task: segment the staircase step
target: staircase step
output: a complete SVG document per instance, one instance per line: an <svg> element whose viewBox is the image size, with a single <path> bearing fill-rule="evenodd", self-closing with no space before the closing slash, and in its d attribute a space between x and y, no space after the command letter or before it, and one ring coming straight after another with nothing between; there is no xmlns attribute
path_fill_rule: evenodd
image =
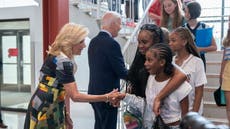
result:
<svg viewBox="0 0 230 129"><path fill-rule="evenodd" d="M215 104L215 102L204 101L204 108L203 113L204 117L219 119L227 119L226 112L226 108L227 107L223 106L220 107Z"/></svg>
<svg viewBox="0 0 230 129"><path fill-rule="evenodd" d="M228 120L227 119L213 118L206 117L206 119L207 119L217 125L223 125L221 124L225 125L228 125Z"/></svg>
<svg viewBox="0 0 230 129"><path fill-rule="evenodd" d="M208 73L219 74L220 72L221 66L221 62L215 61L209 61L207 62L206 63L206 70Z"/></svg>
<svg viewBox="0 0 230 129"><path fill-rule="evenodd" d="M219 85L219 74L210 73L206 73L207 81L207 86L211 86L218 87Z"/></svg>
<svg viewBox="0 0 230 129"><path fill-rule="evenodd" d="M214 92L218 87L211 87L205 86L204 89L203 99L204 101L215 102L213 94Z"/></svg>
<svg viewBox="0 0 230 129"><path fill-rule="evenodd" d="M79 0L75 0L72 2L72 6L73 5L81 10L86 13L90 15L91 16L96 18L97 17L101 17L107 10L108 12L108 6L106 2L102 2L100 8L97 7L100 5L96 4L95 4L91 2L86 2L88 1L84 2L80 2ZM100 16L97 16L97 12L98 8L100 11Z"/></svg>
<svg viewBox="0 0 230 129"><path fill-rule="evenodd" d="M223 53L223 51L217 51L213 52L210 52L206 53L206 59L207 63L209 61L214 61L221 62Z"/></svg>
<svg viewBox="0 0 230 129"><path fill-rule="evenodd" d="M69 0L69 3L75 6L79 6L78 5L80 2L80 0Z"/></svg>

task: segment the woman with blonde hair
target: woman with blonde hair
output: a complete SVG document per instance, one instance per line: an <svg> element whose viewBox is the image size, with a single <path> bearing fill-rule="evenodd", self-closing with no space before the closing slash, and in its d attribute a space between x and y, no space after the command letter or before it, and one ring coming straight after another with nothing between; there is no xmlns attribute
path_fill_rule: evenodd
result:
<svg viewBox="0 0 230 129"><path fill-rule="evenodd" d="M74 60L74 55L80 55L84 47L85 49L85 39L88 34L88 29L81 25L70 23L64 25L56 37L55 40L51 46L48 51L48 55L40 71L39 83L37 88L33 95L29 104L25 121L24 129L46 128L53 129L72 129L73 127L69 112L70 111L69 102L69 97L75 102L94 102L101 101L108 102L112 95L115 95L117 91L115 90L109 93L101 95L91 95L83 94L78 91L77 85L75 81L74 74L77 68L76 64Z"/></svg>

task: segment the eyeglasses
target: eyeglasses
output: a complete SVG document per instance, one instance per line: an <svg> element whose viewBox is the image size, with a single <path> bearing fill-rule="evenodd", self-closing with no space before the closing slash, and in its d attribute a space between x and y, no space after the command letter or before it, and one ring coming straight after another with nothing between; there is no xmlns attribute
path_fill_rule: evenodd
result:
<svg viewBox="0 0 230 129"><path fill-rule="evenodd" d="M154 24L145 24L139 29L142 30L147 30L151 32L153 32L157 35L156 36L160 38L160 42L163 42L163 38L162 37L163 33L161 29L161 28Z"/></svg>

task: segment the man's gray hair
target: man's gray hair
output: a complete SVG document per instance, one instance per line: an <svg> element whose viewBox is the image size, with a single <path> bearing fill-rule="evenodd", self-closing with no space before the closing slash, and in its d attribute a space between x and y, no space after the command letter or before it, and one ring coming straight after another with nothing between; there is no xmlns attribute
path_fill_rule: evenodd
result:
<svg viewBox="0 0 230 129"><path fill-rule="evenodd" d="M119 19L121 19L121 15L118 13L113 11L109 11L107 12L103 15L101 23L101 27L105 26L109 26L113 23L117 21Z"/></svg>

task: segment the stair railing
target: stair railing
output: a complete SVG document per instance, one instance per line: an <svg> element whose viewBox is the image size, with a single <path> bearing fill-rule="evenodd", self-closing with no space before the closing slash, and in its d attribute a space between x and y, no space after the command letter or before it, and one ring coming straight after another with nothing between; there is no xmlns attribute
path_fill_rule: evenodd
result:
<svg viewBox="0 0 230 129"><path fill-rule="evenodd" d="M150 3L149 3L144 11L143 15L142 16L139 20L134 30L133 31L133 32L128 40L124 46L122 50L123 55L126 63L130 66L134 58L137 47L137 37L140 27L144 24L148 23L152 23L153 21L149 18L148 13L148 11L152 4L155 0L151 0Z"/></svg>

